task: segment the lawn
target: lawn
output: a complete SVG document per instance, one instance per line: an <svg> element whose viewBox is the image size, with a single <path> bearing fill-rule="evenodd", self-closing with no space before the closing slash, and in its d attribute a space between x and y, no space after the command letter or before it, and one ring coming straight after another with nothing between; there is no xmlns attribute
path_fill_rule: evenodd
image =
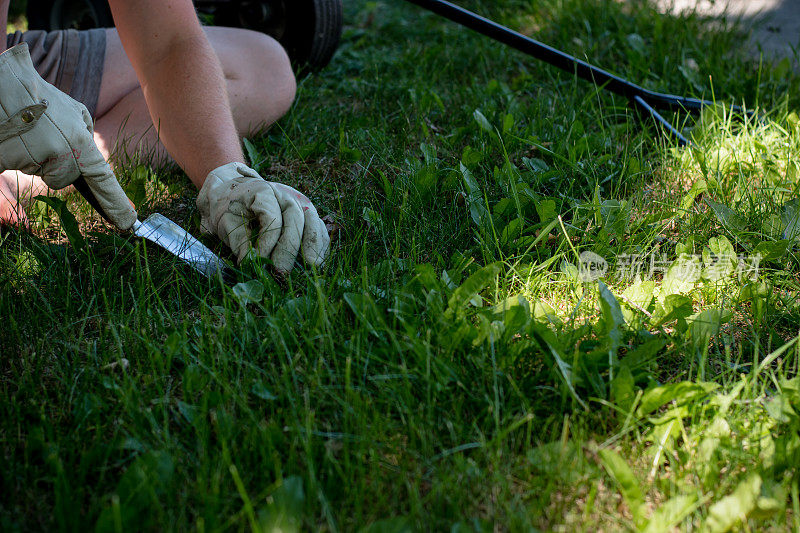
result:
<svg viewBox="0 0 800 533"><path fill-rule="evenodd" d="M246 260L233 287L205 280L161 251L104 225L77 197L66 201L82 232L70 229L68 212L35 202L29 232L2 228L0 242L0 530L239 530L408 531L783 530L800 527L800 342L800 242L800 78L788 61L772 65L749 58L736 24L658 14L647 1L569 0L466 2L462 4L652 89L719 101L699 117L669 116L695 144L681 149L617 97L402 2L347 0L345 33L339 52L324 73L301 80L295 106L275 127L245 143L253 167L304 192L340 226L330 260L321 271L300 268L280 279L259 259ZM161 211L200 235L191 184L180 172L133 158L122 165L120 179L143 215ZM724 110L732 102L760 112L759 119L738 120ZM608 269L599 280L582 268L591 256ZM232 261L218 241L204 236L204 242Z"/></svg>

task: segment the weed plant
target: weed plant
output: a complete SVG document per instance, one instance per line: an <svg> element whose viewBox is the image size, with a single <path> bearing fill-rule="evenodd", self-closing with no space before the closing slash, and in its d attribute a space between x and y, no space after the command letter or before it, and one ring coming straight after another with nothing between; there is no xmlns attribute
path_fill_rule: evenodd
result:
<svg viewBox="0 0 800 533"><path fill-rule="evenodd" d="M719 101L699 117L670 117L694 143L679 149L621 99L401 2L355 0L347 5L343 44L327 71L301 81L296 105L276 126L244 143L253 167L302 190L340 227L330 260L322 270L301 268L278 280L264 260L247 259L233 287L203 279L162 251L102 226L78 199L38 201L31 209L31 231L1 230L0 252L0 530L125 530L529 531L797 529L800 525L800 383L798 379L798 290L800 79L789 60L774 64L751 59L738 26L692 14L678 17L658 13L647 1L567 0L468 2L464 5L650 88ZM147 158L126 163L119 175L143 215L159 210L199 234L189 180L172 169L149 168ZM730 102L755 110L760 118L738 120L725 111ZM218 240L204 240L230 260Z"/></svg>

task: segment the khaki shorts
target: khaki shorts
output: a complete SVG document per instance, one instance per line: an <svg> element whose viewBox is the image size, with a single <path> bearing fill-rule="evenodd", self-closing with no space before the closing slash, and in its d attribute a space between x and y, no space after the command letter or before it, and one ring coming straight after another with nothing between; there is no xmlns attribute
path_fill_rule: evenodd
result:
<svg viewBox="0 0 800 533"><path fill-rule="evenodd" d="M99 94L105 56L106 36L104 29L94 29L86 31L64 30L51 32L39 31L18 32L7 35L7 44L9 48L22 42L27 42L34 66L44 79L86 106L90 113L94 116Z"/></svg>

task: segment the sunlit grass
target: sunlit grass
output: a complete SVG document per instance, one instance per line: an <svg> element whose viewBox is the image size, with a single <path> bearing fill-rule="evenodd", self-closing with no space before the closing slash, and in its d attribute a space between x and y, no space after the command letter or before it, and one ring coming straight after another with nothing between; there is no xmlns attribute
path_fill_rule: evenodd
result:
<svg viewBox="0 0 800 533"><path fill-rule="evenodd" d="M12 34L18 31L24 32L28 30L28 23L27 19L24 15L20 15L10 20L7 24L7 34Z"/></svg>
<svg viewBox="0 0 800 533"><path fill-rule="evenodd" d="M161 251L102 227L77 198L68 200L89 245L74 250L52 210L36 202L30 232L2 229L0 260L0 376L0 529L135 529L432 530L556 530L785 529L798 523L798 343L797 215L798 76L784 65L759 65L740 54L737 28L659 15L650 6L607 1L469 2L469 6L519 29L538 29L537 37L655 89L743 104L764 119L742 121L716 108L698 117L673 117L696 146L680 149L617 98L412 8L388 2L348 2L346 30L338 56L322 75L301 80L297 104L272 130L248 140L248 154L264 174L302 189L341 227L331 260L321 272L300 268L282 280L257 260L244 264L235 288L203 280ZM126 163L119 176L142 213L163 211L198 235L192 192L185 177L139 160ZM609 263L599 281L582 276L587 251ZM760 256L758 275L738 264ZM208 244L230 259L218 241L206 237Z"/></svg>

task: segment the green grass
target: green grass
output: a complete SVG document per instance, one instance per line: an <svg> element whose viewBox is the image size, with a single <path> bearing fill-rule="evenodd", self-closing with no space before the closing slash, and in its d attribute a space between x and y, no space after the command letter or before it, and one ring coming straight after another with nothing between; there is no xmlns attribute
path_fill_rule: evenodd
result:
<svg viewBox="0 0 800 533"><path fill-rule="evenodd" d="M25 18L25 13L27 6L27 0L14 0L9 3L9 7L7 29L7 33L13 33L18 30L21 31L26 31L28 26L26 16Z"/></svg>
<svg viewBox="0 0 800 533"><path fill-rule="evenodd" d="M341 226L331 259L323 271L299 270L279 281L258 260L244 265L236 288L205 281L158 250L99 225L77 199L69 200L87 241L69 240L52 208L34 205L32 232L3 230L0 243L0 529L197 530L466 531L517 530L783 530L800 526L800 429L798 235L799 76L787 64L761 65L745 56L738 28L693 17L660 16L647 4L591 0L467 2L480 12L652 89L733 102L764 112L765 120L738 122L716 109L684 123L697 148L677 149L618 98L400 2L348 2L342 48L323 75L302 80L296 105L271 131L249 140L260 172L300 188ZM172 171L129 165L119 174L143 214L160 210L199 234L189 181ZM613 262L603 281L583 282L578 274L579 254L590 251ZM622 255L653 257L659 270L651 280L623 278ZM731 257L761 256L758 275L743 276Z"/></svg>

